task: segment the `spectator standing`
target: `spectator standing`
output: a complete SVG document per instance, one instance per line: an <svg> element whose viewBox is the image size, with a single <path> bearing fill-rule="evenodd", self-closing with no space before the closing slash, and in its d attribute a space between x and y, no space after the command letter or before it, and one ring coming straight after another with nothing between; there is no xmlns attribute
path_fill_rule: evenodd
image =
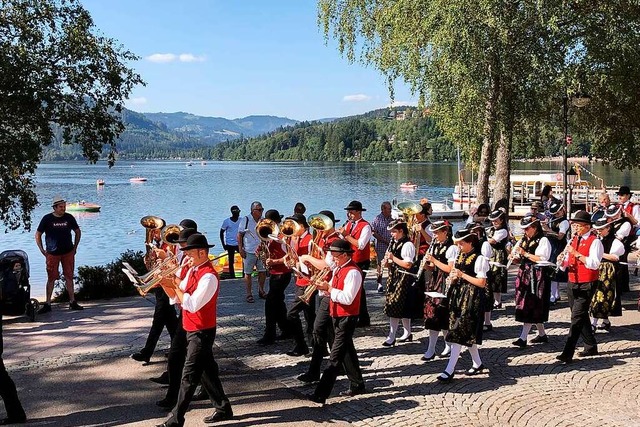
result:
<svg viewBox="0 0 640 427"><path fill-rule="evenodd" d="M256 223L261 220L264 209L260 202L254 201L251 206L251 212L240 221L237 239L240 254L243 259L243 271L246 287L246 301L250 303L254 303L254 298L252 294L252 275L254 267L258 270L258 274L259 297L266 298L264 287L266 279L266 271L262 261L258 259L256 251L260 243L260 240L255 231Z"/></svg>
<svg viewBox="0 0 640 427"><path fill-rule="evenodd" d="M240 222L239 215L241 211L238 206L235 205L230 208L231 213L231 217L225 219L222 224L220 231L220 240L224 249L228 252L228 278L235 278L234 261L236 252L239 252L238 241L238 233ZM221 279L226 277L223 272Z"/></svg>
<svg viewBox="0 0 640 427"><path fill-rule="evenodd" d="M377 257L377 291L381 293L384 289L382 283L382 279L383 267L382 262L389 245L391 237L391 233L388 229L389 224L392 220L392 207L390 202L386 201L381 204L381 213L376 216L372 222L372 234L375 239L375 249Z"/></svg>
<svg viewBox="0 0 640 427"><path fill-rule="evenodd" d="M70 303L69 308L73 310L80 310L84 309L75 300L73 279L74 273L75 256L81 237L81 232L75 218L70 214L66 213L66 201L59 194L53 198L52 207L53 211L42 218L35 234L36 244L46 260L47 281L46 288L46 301L38 314L43 314L51 311L51 299L55 281L59 279L59 266L61 263ZM46 251L42 241L43 233L45 235ZM75 234L72 242L71 232Z"/></svg>

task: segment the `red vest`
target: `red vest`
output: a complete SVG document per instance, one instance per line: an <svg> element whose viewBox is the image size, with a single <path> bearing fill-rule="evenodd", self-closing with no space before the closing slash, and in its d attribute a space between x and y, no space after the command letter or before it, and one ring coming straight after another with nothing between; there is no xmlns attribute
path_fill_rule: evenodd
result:
<svg viewBox="0 0 640 427"><path fill-rule="evenodd" d="M188 311L183 309L182 313L183 319L183 326L185 330L190 332L209 329L216 327L216 311L218 294L219 288L211 299L201 309L194 313ZM218 281L218 275L210 261L208 261L200 266L194 272L192 267L185 291L185 293L192 294L196 290L199 281L205 274L210 273L214 275Z"/></svg>
<svg viewBox="0 0 640 427"><path fill-rule="evenodd" d="M578 260L575 256L569 254L568 265L568 274L569 282L574 283L584 283L596 281L599 275L599 270L593 270L586 267L582 260ZM578 247L576 249L576 244L577 238L574 239L571 244L581 255L588 257L592 242L598 238L595 235L591 234L586 238L582 238Z"/></svg>
<svg viewBox="0 0 640 427"><path fill-rule="evenodd" d="M188 270L190 269L185 267L188 257L184 256L183 257L180 264L180 268L178 271L178 276L180 280L182 280L186 277Z"/></svg>
<svg viewBox="0 0 640 427"><path fill-rule="evenodd" d="M625 206L623 206L624 211L631 215L633 214L634 203L630 202Z"/></svg>
<svg viewBox="0 0 640 427"><path fill-rule="evenodd" d="M345 234L354 237L357 241L361 235L363 228L369 224L365 219L359 219L356 224L354 228L351 221L346 224L345 229ZM369 261L371 257L371 250L368 242L364 249L361 250L356 247L358 246L351 245L354 252L352 259L355 263L359 263Z"/></svg>
<svg viewBox="0 0 640 427"><path fill-rule="evenodd" d="M300 256L309 254L309 246L312 239L311 233L307 233L297 240L296 246L294 248L295 252ZM310 281L306 278L302 277L297 277L295 282L296 286L306 287Z"/></svg>
<svg viewBox="0 0 640 427"><path fill-rule="evenodd" d="M331 243L336 240L339 239L338 233L334 231L330 235L322 237L319 241L319 245L323 250L325 254L328 254ZM333 274L334 273L330 272L325 276L325 281L330 282L331 278L332 278Z"/></svg>
<svg viewBox="0 0 640 427"><path fill-rule="evenodd" d="M361 285L353 301L350 305L345 305L337 303L332 300L330 301L329 312L332 317L339 317L358 316L360 308L360 301L362 289L362 285ZM344 288L344 281L348 272L354 270L361 274L361 270L356 265L352 259L345 265L337 269L334 273L331 286L333 288L341 290Z"/></svg>
<svg viewBox="0 0 640 427"><path fill-rule="evenodd" d="M282 247L281 243L274 241L270 241L268 247L271 259L278 259L283 258L286 254ZM269 269L270 274L278 275L288 273L291 271L285 264L274 264Z"/></svg>

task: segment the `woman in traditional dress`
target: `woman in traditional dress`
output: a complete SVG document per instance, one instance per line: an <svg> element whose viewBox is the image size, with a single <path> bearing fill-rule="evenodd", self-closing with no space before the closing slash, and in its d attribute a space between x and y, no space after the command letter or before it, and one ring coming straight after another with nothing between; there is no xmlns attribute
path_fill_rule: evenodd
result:
<svg viewBox="0 0 640 427"><path fill-rule="evenodd" d="M597 233L604 247L604 252L599 269L599 275L590 307L590 313L592 317L592 328L609 331L611 327L609 316L622 316L621 308L620 291L617 280L617 270L627 266L619 266L619 258L624 255L625 251L624 245L616 236L613 232L612 223L606 218L602 218L597 220L593 228ZM598 327L598 319L603 319L602 324Z"/></svg>
<svg viewBox="0 0 640 427"><path fill-rule="evenodd" d="M486 276L489 266L488 260L481 254L477 236L468 229L464 229L456 232L453 238L454 243L458 245L460 252L454 266L449 275L450 286L447 293L449 301L449 331L445 340L452 346L448 364L443 373L436 378L440 381L447 382L453 380L455 367L463 346L468 347L473 363L473 367L466 371L466 375L476 375L485 369L480 358L478 347L482 342L483 309L485 296Z"/></svg>
<svg viewBox="0 0 640 427"><path fill-rule="evenodd" d="M493 309L498 309L502 308L501 295L507 292L507 269L500 266L506 264L507 256L506 246L509 241L509 231L507 227L506 212L503 207L492 212L488 217L493 225L487 231L487 239L492 248L492 253L490 261L492 262L488 283L494 298ZM488 315L490 325L490 309Z"/></svg>
<svg viewBox="0 0 640 427"><path fill-rule="evenodd" d="M453 244L451 224L447 221L438 221L431 224L430 229L434 236L431 247L425 255L425 259L427 263L426 268L433 272L427 286L427 292L436 292L445 295L445 279L450 272L458 256L458 247ZM429 342L427 350L422 357L423 362L431 360L435 357L435 347L441 330L445 338L448 328L449 312L447 299L427 296L424 305L425 329L429 330ZM445 350L439 355L446 358L450 352L450 347L445 341Z"/></svg>
<svg viewBox="0 0 640 427"><path fill-rule="evenodd" d="M487 273L487 281L488 285L484 288L485 294L484 316L483 331L487 332L492 331L491 315L494 305L494 298L490 284L492 280L492 273L491 264L490 264L490 269ZM491 259L494 250L488 240L484 226L480 221L472 224L467 224L466 228L475 233L478 237L478 243L481 248L481 253L486 259Z"/></svg>
<svg viewBox="0 0 640 427"><path fill-rule="evenodd" d="M415 254L415 246L408 237L408 231L407 224L401 220L392 222L389 226L391 233L392 240L383 261L388 267L389 273L386 286L386 299L383 311L390 319L390 333L382 345L386 347L394 346L396 342L396 333L401 319L404 330L404 334L397 340L398 342L413 341L411 330L411 302L409 296L410 289L415 279L412 275L400 273L403 271L407 271L412 267Z"/></svg>
<svg viewBox="0 0 640 427"><path fill-rule="evenodd" d="M519 224L525 233L519 246L513 250L512 257L521 260L515 283L515 320L524 324L519 338L511 344L524 349L527 345L527 337L532 325L536 323L537 335L530 343L547 343L548 339L544 326L544 322L548 321L550 302L550 283L553 272L553 264L548 262L552 251L551 243L544 235L540 221L536 216L525 216Z"/></svg>

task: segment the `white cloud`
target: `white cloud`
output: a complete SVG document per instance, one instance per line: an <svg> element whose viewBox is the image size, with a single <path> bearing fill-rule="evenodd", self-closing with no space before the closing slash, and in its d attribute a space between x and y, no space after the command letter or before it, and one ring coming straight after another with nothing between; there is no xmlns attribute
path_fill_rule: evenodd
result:
<svg viewBox="0 0 640 427"><path fill-rule="evenodd" d="M159 63L166 63L175 61L177 58L175 54L169 53L155 53L145 58L148 60L152 62Z"/></svg>
<svg viewBox="0 0 640 427"><path fill-rule="evenodd" d="M360 102L370 100L371 98L370 96L363 94L356 94L352 95L347 95L343 97L343 101L346 102Z"/></svg>
<svg viewBox="0 0 640 427"><path fill-rule="evenodd" d="M132 98L128 100L131 105L137 105L135 106L143 105L147 103L147 99L144 97L135 97L137 98Z"/></svg>
<svg viewBox="0 0 640 427"><path fill-rule="evenodd" d="M204 55L197 56L190 53L184 53L179 55L179 60L182 62L204 62L205 60L206 59Z"/></svg>

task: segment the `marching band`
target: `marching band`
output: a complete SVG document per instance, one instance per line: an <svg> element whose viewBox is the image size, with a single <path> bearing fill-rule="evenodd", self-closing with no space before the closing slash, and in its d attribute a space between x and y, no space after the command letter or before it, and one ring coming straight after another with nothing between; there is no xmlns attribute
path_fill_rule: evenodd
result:
<svg viewBox="0 0 640 427"><path fill-rule="evenodd" d="M585 211L577 211L568 219L562 202L550 200L545 215L535 209L518 223L522 234L518 241L509 228L507 213L501 208L470 221L468 225L454 233L452 223L442 220L429 221L431 205L411 203L400 206L401 216L387 225L392 237L380 264L388 272L386 283L382 282L385 300L383 312L389 319L389 332L381 345L387 347L413 340L411 319L422 318L429 342L421 360L428 363L437 356L450 358L445 370L435 378L442 382L453 381L460 352L467 347L473 363L463 374L473 376L486 370L478 352L484 335L492 331L491 311L502 308L502 296L506 291L510 265L515 264L515 319L523 328L513 345L520 348L550 342L545 327L551 306L560 299L559 284L565 281L572 320L564 349L557 360L571 364L579 337L585 342L581 357L598 354L595 330L611 330L610 317L621 316L621 295L628 286L628 255L633 249L640 209L628 200L628 189L620 187L620 202L598 210L597 220ZM346 206L347 220L340 228L333 212L325 210L307 217L299 212L285 219L276 209L269 209L262 218L253 217L254 230L246 229L260 240L254 256L267 268L269 280L265 304L265 333L256 343L267 346L279 339L294 339L295 347L285 354L294 357L311 355L308 369L297 378L304 383L319 382L310 400L324 405L342 368L351 384L343 395L353 396L366 390L353 338L356 326L369 325L363 281L369 268L372 227L361 215L366 209L355 199ZM216 411L204 421L211 422L232 418L231 406L224 393L210 349L215 333L215 307L218 291L218 267L210 259L206 237L196 231L196 224L167 225L160 217L146 216L140 221L147 230L145 263L150 273L141 275L127 267L126 272L142 295L152 290L162 307L155 312L164 319L154 322L154 335L166 325L172 337L169 361L169 388L166 397L157 404L172 411L172 416L164 425L182 425L186 409L200 380ZM150 334L151 343L131 357L147 363L158 338ZM287 312L284 293L293 277L296 294ZM444 351L436 355L436 343L441 334L445 341ZM168 320L165 298L172 302L173 323ZM528 341L528 335L534 324L538 335ZM330 362L321 374L322 360L328 355Z"/></svg>

